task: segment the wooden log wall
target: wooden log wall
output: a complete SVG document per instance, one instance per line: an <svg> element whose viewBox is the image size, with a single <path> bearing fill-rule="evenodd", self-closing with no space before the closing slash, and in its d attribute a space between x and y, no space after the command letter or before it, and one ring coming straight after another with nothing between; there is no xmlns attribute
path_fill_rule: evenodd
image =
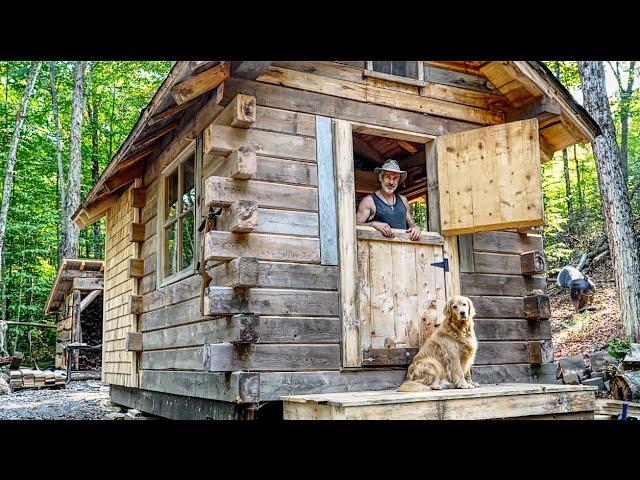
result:
<svg viewBox="0 0 640 480"><path fill-rule="evenodd" d="M459 236L461 293L473 301L477 311L476 332L480 344L475 364L489 367L497 371L502 370L520 371L518 376L525 380L532 375L532 370L553 361L549 318L550 314L545 278L534 273L543 273L539 263L537 271L531 268L531 257L539 258L544 256L541 235L523 234L512 231L493 231Z"/></svg>
<svg viewBox="0 0 640 480"><path fill-rule="evenodd" d="M138 285L136 263L139 256L139 244L130 238L131 224L140 223L139 207L142 203L141 180L137 179L114 203L107 214L107 227L104 285L104 311L102 380L106 383L128 387L138 387L138 360L136 352L126 350L126 340L129 332L137 332L137 316L131 312L129 305L131 296L138 294Z"/></svg>

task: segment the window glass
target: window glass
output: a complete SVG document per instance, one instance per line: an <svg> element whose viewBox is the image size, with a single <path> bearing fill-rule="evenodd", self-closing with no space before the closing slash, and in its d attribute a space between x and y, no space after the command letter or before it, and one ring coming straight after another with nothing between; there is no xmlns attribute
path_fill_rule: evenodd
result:
<svg viewBox="0 0 640 480"><path fill-rule="evenodd" d="M419 61L372 61L372 66L374 71L401 77L409 78L417 80L419 79Z"/></svg>
<svg viewBox="0 0 640 480"><path fill-rule="evenodd" d="M177 209L178 187L178 171L177 169L166 179L167 197L167 204L166 217L177 217Z"/></svg>
<svg viewBox="0 0 640 480"><path fill-rule="evenodd" d="M165 276L170 276L178 272L177 251L177 222L174 222L165 229L166 254Z"/></svg>
<svg viewBox="0 0 640 480"><path fill-rule="evenodd" d="M182 197L183 203L182 212L185 212L195 205L195 196L194 173L194 164L195 156L193 153L183 165L183 180Z"/></svg>
<svg viewBox="0 0 640 480"><path fill-rule="evenodd" d="M194 248L194 218L193 211L188 212L182 220L182 269L193 266L194 254L193 256Z"/></svg>

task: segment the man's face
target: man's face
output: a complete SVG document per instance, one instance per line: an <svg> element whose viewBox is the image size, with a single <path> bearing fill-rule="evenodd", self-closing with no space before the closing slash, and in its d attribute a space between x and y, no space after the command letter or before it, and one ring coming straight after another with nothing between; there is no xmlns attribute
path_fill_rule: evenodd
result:
<svg viewBox="0 0 640 480"><path fill-rule="evenodd" d="M402 174L384 171L379 174L379 179L381 183L381 188L387 193L393 193L397 189L399 181Z"/></svg>

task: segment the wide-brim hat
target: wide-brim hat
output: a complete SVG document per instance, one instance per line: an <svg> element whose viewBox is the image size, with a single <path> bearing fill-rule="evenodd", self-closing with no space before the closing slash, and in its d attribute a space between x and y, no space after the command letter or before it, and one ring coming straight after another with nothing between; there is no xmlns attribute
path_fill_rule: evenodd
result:
<svg viewBox="0 0 640 480"><path fill-rule="evenodd" d="M381 167L374 168L374 172L377 176L380 172L385 171L402 174L400 179L399 184L403 183L406 179L407 175L406 171L401 170L397 161L392 159L388 159Z"/></svg>

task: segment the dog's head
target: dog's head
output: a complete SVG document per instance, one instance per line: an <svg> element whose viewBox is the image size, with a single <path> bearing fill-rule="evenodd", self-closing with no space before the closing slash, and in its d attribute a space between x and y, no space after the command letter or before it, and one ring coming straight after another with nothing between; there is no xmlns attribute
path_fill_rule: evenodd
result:
<svg viewBox="0 0 640 480"><path fill-rule="evenodd" d="M460 326L467 322L471 323L476 313L472 302L469 298L462 296L455 296L448 300L445 306L444 313L445 321L451 321Z"/></svg>

